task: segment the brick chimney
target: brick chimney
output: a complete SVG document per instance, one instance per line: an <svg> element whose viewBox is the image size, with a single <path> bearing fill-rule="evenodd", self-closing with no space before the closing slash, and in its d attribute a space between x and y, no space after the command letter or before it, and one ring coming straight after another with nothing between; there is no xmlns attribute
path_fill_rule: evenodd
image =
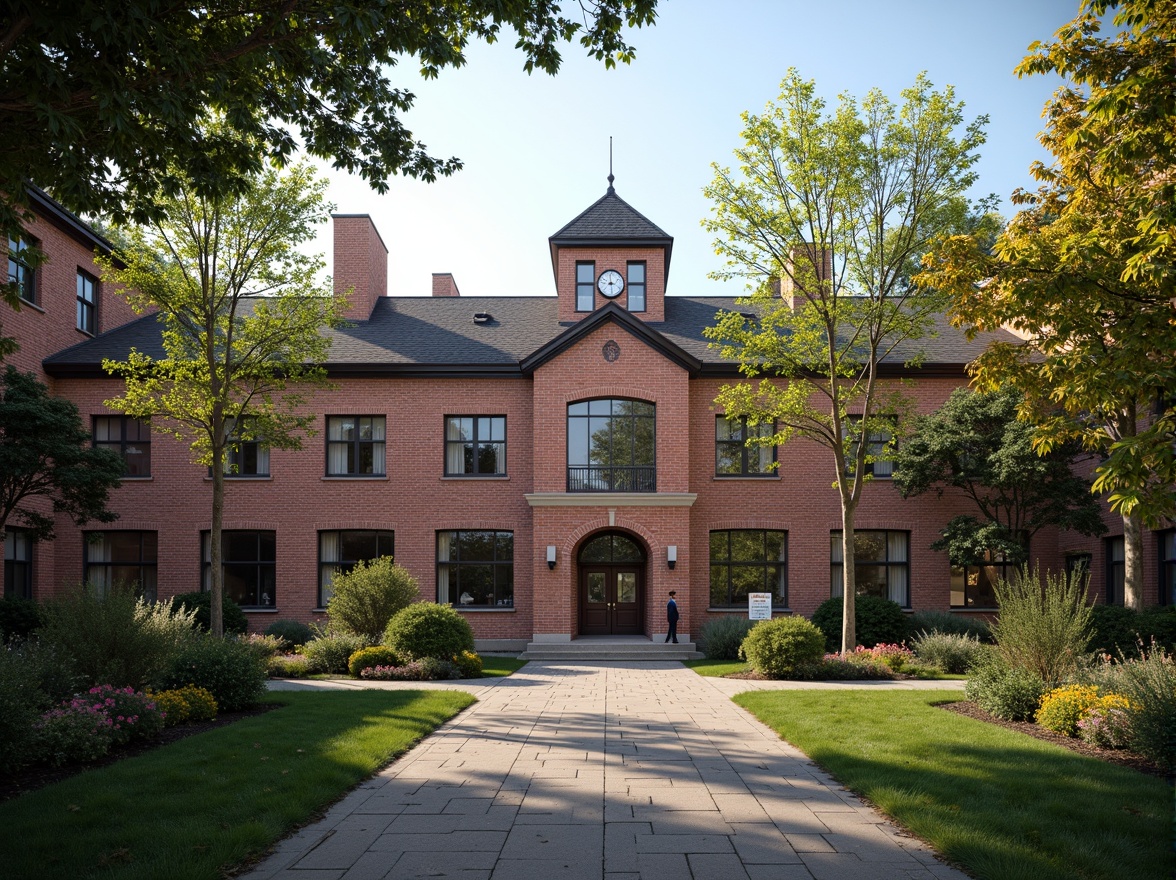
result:
<svg viewBox="0 0 1176 880"><path fill-rule="evenodd" d="M334 293L337 298L348 297L348 304L342 315L345 319L367 321L378 299L387 295L387 261L388 251L368 214L333 214L334 250Z"/></svg>
<svg viewBox="0 0 1176 880"><path fill-rule="evenodd" d="M456 284L454 277L451 273L432 273L432 297L459 297L460 293Z"/></svg>
<svg viewBox="0 0 1176 880"><path fill-rule="evenodd" d="M803 298L804 285L802 281L816 271L816 280L820 282L833 281L832 252L807 242L793 248L790 264L778 280L773 279L773 285L778 287L779 292L790 308L794 308L798 297Z"/></svg>

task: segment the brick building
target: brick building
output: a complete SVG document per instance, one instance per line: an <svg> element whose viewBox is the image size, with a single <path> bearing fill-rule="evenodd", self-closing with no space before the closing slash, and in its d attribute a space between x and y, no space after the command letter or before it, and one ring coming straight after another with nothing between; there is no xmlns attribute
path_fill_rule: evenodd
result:
<svg viewBox="0 0 1176 880"><path fill-rule="evenodd" d="M685 641L710 617L747 613L746 592L771 592L776 608L808 615L838 588L840 510L828 451L801 439L774 450L747 450L740 440L748 426L725 419L712 402L721 385L739 378L735 365L708 348L702 333L720 309L735 308L733 297L667 296L673 239L608 188L607 194L549 238L556 296L467 297L449 274L434 275L432 297L389 297L386 288L387 248L367 215L335 215L334 277L338 292L353 288L346 326L332 332L328 370L335 387L311 396L319 428L300 451L267 450L261 443L241 444L226 491L226 588L259 631L275 618L321 621L334 571L358 560L390 553L419 579L422 598L452 603L468 617L483 648L566 642L590 634L664 635L664 597L676 589ZM102 358L124 359L131 348L158 354L161 336L154 316L135 318L122 299L100 284L92 253L111 249L107 241L35 189L29 235L50 257L33 271L20 260L21 242L9 242L9 276L25 284L26 307L5 315L4 330L23 346L11 361L77 404L99 442L125 454L129 470L111 505L121 518L107 529L60 523L56 541L38 546L10 527L5 548L5 594L47 597L71 583L133 580L158 597L198 589L208 578L211 483L205 470L189 462L187 447L103 406L121 387L101 370ZM928 549L948 519L969 509L960 496L900 498L880 461L857 512L859 589L893 598L906 608L981 613L992 609L989 569L954 570L945 555ZM965 366L990 339L967 340L945 323L923 343L922 366L908 369L909 348L884 365L886 381L910 380L918 412L931 412L966 378ZM1086 563L1101 598L1122 602L1122 524L1108 513L1109 538L1098 541L1046 531L1035 536L1031 552L1044 569ZM1147 603L1176 600L1176 533L1170 530L1145 535Z"/></svg>

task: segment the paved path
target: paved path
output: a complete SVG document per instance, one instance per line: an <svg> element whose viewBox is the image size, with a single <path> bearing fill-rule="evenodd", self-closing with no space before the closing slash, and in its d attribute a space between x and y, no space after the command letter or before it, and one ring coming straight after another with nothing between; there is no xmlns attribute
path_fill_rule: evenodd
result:
<svg viewBox="0 0 1176 880"><path fill-rule="evenodd" d="M726 697L762 684L703 678L674 662L532 663L511 677L464 688L480 701L440 728L417 747L336 804L323 819L286 840L248 876L254 880L413 880L417 878L459 878L463 880L912 880L966 880L965 875L943 865L924 845L906 836ZM953 682L917 682L898 686L953 687ZM291 688L320 687L318 682L283 685Z"/></svg>

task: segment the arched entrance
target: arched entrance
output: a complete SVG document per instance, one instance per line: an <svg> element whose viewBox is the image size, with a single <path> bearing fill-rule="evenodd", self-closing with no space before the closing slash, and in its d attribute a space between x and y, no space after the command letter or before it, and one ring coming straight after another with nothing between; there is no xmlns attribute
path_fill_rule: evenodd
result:
<svg viewBox="0 0 1176 880"><path fill-rule="evenodd" d="M636 539L622 533L610 532L597 535L586 542L578 554L579 584L579 631L581 635L639 635L643 633L644 578L646 554Z"/></svg>

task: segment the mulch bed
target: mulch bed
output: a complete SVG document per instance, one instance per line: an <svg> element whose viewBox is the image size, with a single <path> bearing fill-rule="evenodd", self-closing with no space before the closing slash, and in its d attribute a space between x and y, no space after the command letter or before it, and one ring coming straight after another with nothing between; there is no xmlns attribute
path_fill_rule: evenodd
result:
<svg viewBox="0 0 1176 880"><path fill-rule="evenodd" d="M86 770L107 766L127 758L142 754L193 735L234 723L243 719L281 708L279 703L263 703L251 709L235 712L222 712L213 721L195 722L165 728L156 739L149 741L138 741L116 749L101 759L93 762L68 764L56 767L42 766L27 767L13 774L0 775L0 803L78 774Z"/></svg>
<svg viewBox="0 0 1176 880"><path fill-rule="evenodd" d="M938 704L940 708L981 721L1016 731L1102 761L1122 765L1146 774L1167 779L1167 773L1143 756L1128 751L1102 748L1088 743L1079 738L1058 734L1035 723L1006 721L990 714L969 700Z"/></svg>

